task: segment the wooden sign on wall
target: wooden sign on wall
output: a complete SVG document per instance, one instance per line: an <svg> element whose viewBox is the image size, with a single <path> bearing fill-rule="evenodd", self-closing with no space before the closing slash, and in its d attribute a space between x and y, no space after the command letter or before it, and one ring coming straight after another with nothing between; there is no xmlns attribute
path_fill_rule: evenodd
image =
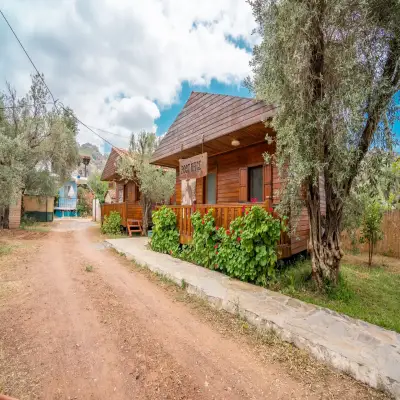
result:
<svg viewBox="0 0 400 400"><path fill-rule="evenodd" d="M208 167L208 160L207 153L202 153L202 154L186 159L179 159L179 176L181 180L201 178L207 175Z"/></svg>

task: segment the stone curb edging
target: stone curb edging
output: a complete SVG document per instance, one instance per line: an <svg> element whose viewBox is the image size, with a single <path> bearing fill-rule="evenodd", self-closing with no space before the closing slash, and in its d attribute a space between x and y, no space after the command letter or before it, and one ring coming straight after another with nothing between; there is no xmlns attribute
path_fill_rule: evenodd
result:
<svg viewBox="0 0 400 400"><path fill-rule="evenodd" d="M324 308L316 306L264 289L232 279L222 274L146 249L142 242L133 244L135 239L112 239L105 241L112 247L139 264L144 265L152 271L163 275L180 286L184 280L187 292L198 296L206 300L218 309L222 309L230 313L237 313L262 331L273 330L281 339L309 352L313 357L375 388L388 392L396 398L400 400L400 335L396 333ZM324 337L324 333L329 332L328 322L332 324L332 331L337 330L337 335L330 337ZM207 282L211 287L207 288ZM353 341L352 335L356 335ZM315 327L311 326L314 321Z"/></svg>

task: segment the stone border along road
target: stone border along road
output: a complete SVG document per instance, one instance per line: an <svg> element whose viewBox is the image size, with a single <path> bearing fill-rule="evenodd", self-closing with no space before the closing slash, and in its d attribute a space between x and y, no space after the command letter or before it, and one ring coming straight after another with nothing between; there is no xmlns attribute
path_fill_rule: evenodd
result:
<svg viewBox="0 0 400 400"><path fill-rule="evenodd" d="M230 278L222 274L172 257L168 255L154 252L148 249L147 238L137 237L136 238L110 239L105 241L113 248L139 264L147 266L150 270L164 275L179 285L185 282L186 290L207 300L215 306L231 313L238 313L248 321L261 329L272 330L282 339L308 351L316 358L334 367L371 386L388 392L400 400L400 334L387 330L369 323L340 314L331 310L312 305L266 289Z"/></svg>

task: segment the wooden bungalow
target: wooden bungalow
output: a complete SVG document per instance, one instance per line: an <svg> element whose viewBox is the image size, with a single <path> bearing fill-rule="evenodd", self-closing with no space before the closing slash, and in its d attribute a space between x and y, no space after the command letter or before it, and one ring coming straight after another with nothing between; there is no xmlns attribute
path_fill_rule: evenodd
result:
<svg viewBox="0 0 400 400"><path fill-rule="evenodd" d="M115 201L110 204L103 204L101 207L101 217L102 219L112 211L116 211L120 213L122 220L122 225L127 228L127 221L129 220L142 221L142 209L139 203L140 197L139 189L136 183L132 181L126 182L121 180L121 179L117 172L119 158L128 153L127 150L114 147L109 156L101 176L102 181L114 182L115 192Z"/></svg>
<svg viewBox="0 0 400 400"><path fill-rule="evenodd" d="M271 210L278 204L280 183L277 167L273 165L265 165L262 154L267 151L272 155L275 151L275 143L267 144L266 135L275 136L274 131L263 123L274 115L276 107L253 99L208 93L193 92L160 144L151 160L153 164L174 168L177 172L176 187L174 202L170 207L176 212L181 243L187 243L192 239L193 229L190 218L195 209L203 213L213 207L217 225L228 228L231 221L243 212L243 205L256 203ZM307 213L303 212L295 237L289 237L286 233L282 233L279 244L280 257L288 257L307 249L309 230Z"/></svg>

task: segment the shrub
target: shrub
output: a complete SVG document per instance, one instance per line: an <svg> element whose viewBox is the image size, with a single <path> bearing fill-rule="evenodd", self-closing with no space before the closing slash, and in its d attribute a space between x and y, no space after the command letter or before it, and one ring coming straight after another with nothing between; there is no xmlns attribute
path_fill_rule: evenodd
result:
<svg viewBox="0 0 400 400"><path fill-rule="evenodd" d="M203 217L198 210L192 215L191 219L193 226L193 239L190 246L188 246L187 251L189 260L195 263L212 269L217 260L217 252L215 248L218 240L218 234L215 225L215 221L213 215L213 210L211 209Z"/></svg>
<svg viewBox="0 0 400 400"><path fill-rule="evenodd" d="M244 210L245 214L232 221L228 230L216 227L212 208L204 216L197 210L191 217L193 228L193 241L188 245L183 246L179 252L179 234L176 227L176 216L171 209L163 207L158 211L153 213L153 219L154 225L151 246L153 250L170 254L205 267L218 270L231 276L249 282L265 285L267 281L275 276L275 267L277 260L277 243L284 225L264 209L258 206L254 206Z"/></svg>
<svg viewBox="0 0 400 400"><path fill-rule="evenodd" d="M174 211L164 206L159 209L159 210L152 213L153 226L151 242L150 241L152 250L173 255L177 254L179 247L179 233L176 226L176 217Z"/></svg>
<svg viewBox="0 0 400 400"><path fill-rule="evenodd" d="M122 220L120 214L116 211L111 211L109 215L104 217L104 219L103 223L101 227L101 230L103 234L116 235L120 233L121 231L121 224Z"/></svg>
<svg viewBox="0 0 400 400"><path fill-rule="evenodd" d="M279 239L281 230L284 229L284 225L264 209L258 206L255 206L250 209L246 210L245 215L238 217L230 223L230 229L225 231L222 227L218 231L219 243L216 244L216 268L224 270L229 275L244 281L253 282L258 284L265 285L267 281L275 276L275 267L277 260L277 251L276 247Z"/></svg>
<svg viewBox="0 0 400 400"><path fill-rule="evenodd" d="M372 263L372 258L375 246L377 242L383 238L383 234L381 230L381 226L383 215L383 208L381 204L376 200L371 200L367 205L364 214L361 229L361 242L367 242L369 250L369 265L373 264Z"/></svg>

